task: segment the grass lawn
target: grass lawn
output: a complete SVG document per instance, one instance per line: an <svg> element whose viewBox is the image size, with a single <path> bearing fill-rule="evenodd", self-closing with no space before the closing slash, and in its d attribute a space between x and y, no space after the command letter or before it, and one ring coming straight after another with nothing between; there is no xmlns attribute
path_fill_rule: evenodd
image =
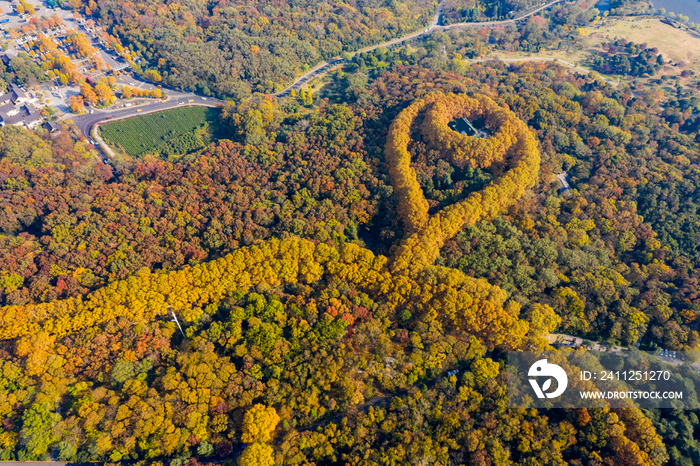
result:
<svg viewBox="0 0 700 466"><path fill-rule="evenodd" d="M697 75L700 71L700 35L672 27L655 18L626 18L612 17L606 19L599 25L590 27L590 35L579 39L579 44L569 50L544 50L538 53L494 51L481 58L519 59L523 58L550 57L580 65L584 68L594 71L588 64L588 60L602 51L602 43L611 41L617 38L624 38L637 44L646 43L649 48L656 47L663 55L665 59L673 62L662 67L657 74L649 78L636 78L628 76L619 77L621 83L636 81L640 83L658 85L658 79L666 75L674 79L668 81L668 86L675 86L676 81L693 89L697 86L698 79ZM696 74L686 78L680 78L680 73L684 70L694 71ZM609 76L596 72L614 82L618 82L618 76ZM680 62L685 62L685 66L675 66Z"/></svg>
<svg viewBox="0 0 700 466"><path fill-rule="evenodd" d="M219 130L219 109L199 106L188 106L111 122L101 126L101 136L109 144L120 148L130 156L139 157L148 154L166 156L187 154L207 146L216 136Z"/></svg>
<svg viewBox="0 0 700 466"><path fill-rule="evenodd" d="M666 59L670 59L675 62L686 61L688 69L700 70L700 37L696 34L684 31L663 23L658 19L650 19L636 20L618 19L607 25L591 30L611 39L617 37L626 39L638 43L646 43L648 47L655 47L663 54Z"/></svg>

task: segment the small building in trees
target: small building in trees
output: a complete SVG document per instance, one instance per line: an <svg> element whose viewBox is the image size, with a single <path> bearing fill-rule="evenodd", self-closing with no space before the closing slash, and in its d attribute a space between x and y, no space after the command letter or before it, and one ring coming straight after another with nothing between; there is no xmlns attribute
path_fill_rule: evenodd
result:
<svg viewBox="0 0 700 466"><path fill-rule="evenodd" d="M471 137L484 138L488 137L488 135L485 131L477 129L467 118L460 118L449 123L448 122L448 127L454 131L464 134Z"/></svg>
<svg viewBox="0 0 700 466"><path fill-rule="evenodd" d="M49 133L49 134L54 135L60 134L62 130L62 128L60 124L54 121L48 121L50 122L46 122L43 126Z"/></svg>
<svg viewBox="0 0 700 466"><path fill-rule="evenodd" d="M568 175L566 171L565 171L557 175L556 176L560 184L559 192L561 193L571 189L571 188Z"/></svg>

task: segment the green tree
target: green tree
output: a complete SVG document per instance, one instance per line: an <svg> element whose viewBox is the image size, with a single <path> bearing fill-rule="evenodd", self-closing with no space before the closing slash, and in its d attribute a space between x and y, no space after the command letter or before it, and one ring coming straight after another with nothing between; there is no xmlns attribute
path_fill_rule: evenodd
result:
<svg viewBox="0 0 700 466"><path fill-rule="evenodd" d="M144 77L148 80L154 82L161 82L163 78L157 70L149 70L144 73Z"/></svg>
<svg viewBox="0 0 700 466"><path fill-rule="evenodd" d="M111 377L114 384L121 384L132 378L136 375L135 365L129 361L119 360L114 366L111 373Z"/></svg>
<svg viewBox="0 0 700 466"><path fill-rule="evenodd" d="M200 456L210 456L214 451L214 446L206 441L202 441L198 447L197 450L197 454Z"/></svg>
<svg viewBox="0 0 700 466"><path fill-rule="evenodd" d="M55 423L59 421L60 417L58 414L51 412L46 404L35 404L25 411L23 417L22 429L20 433L21 442L25 447L28 453L34 458L41 457L46 454L49 447L56 439L53 429Z"/></svg>

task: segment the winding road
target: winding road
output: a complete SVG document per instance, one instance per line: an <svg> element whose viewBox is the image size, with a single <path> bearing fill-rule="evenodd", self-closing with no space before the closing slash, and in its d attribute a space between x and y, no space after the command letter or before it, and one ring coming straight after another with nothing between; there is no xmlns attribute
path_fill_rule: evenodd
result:
<svg viewBox="0 0 700 466"><path fill-rule="evenodd" d="M73 121L86 137L90 137L92 127L100 122L128 118L149 113L176 108L181 105L199 105L215 107L226 102L212 98L205 99L195 94L169 89L170 98L165 102L157 100L142 105L118 109L95 110L92 114L87 113L73 117ZM390 47L421 38L426 38L433 32L472 27L492 27L516 23L565 0L553 0L533 10L511 19L507 20L483 22L466 22L447 25L440 25L443 1L439 3L432 21L426 28L399 38L394 39L358 50L350 54L352 58L357 54L371 51L381 47ZM278 97L289 94L292 89L298 89L313 79L323 76L334 69L348 62L343 57L335 57L319 64L307 72L296 78L294 82L283 90L270 95ZM502 62L515 61L547 60L552 62L554 58L523 58L521 59L501 59ZM560 60L562 63L588 74L588 70ZM470 62L485 61L495 61L500 59L481 59Z"/></svg>
<svg viewBox="0 0 700 466"><path fill-rule="evenodd" d="M187 93L168 88L170 96L166 103L156 100L142 105L118 109L95 110L92 114L88 113L72 117L73 121L86 137L90 137L92 127L96 124L110 120L123 119L154 112L176 108L180 105L200 105L214 107L225 102L212 98L203 98L193 93ZM351 53L351 58L357 54L371 51L381 47L391 47L411 40L428 37L433 31L445 31L462 28L473 27L491 27L516 23L523 20L564 0L553 0L529 12L508 20L484 22L464 22L444 26L439 24L442 14L442 0L438 5L434 16L431 22L426 28L408 35L361 49ZM307 72L296 78L294 82L283 90L270 95L279 97L289 94L292 89L299 89L311 80L324 75L347 62L343 57L335 57L319 64ZM511 61L525 61L528 59L514 59ZM486 59L482 61L488 61L493 59ZM567 63L561 62L571 66L575 66ZM500 61L510 61L506 59ZM585 72L589 71L580 69Z"/></svg>
<svg viewBox="0 0 700 466"><path fill-rule="evenodd" d="M415 32L399 38L394 39L358 50L349 54L353 57L358 54L371 51L381 47L391 47L412 40L429 36L434 31L448 31L454 29L473 27L491 27L517 23L564 0L553 0L529 12L508 20L481 22L464 22L443 26L439 25L442 12L442 0L438 5L436 12L433 19L426 29ZM324 75L347 62L343 57L335 57L319 64L307 72L298 77L293 83L286 88L276 93L269 94L276 97L287 95L293 89L298 89L311 80Z"/></svg>
<svg viewBox="0 0 700 466"><path fill-rule="evenodd" d="M121 104L130 104L130 107L110 107L102 109L93 108L91 113L85 113L78 115L67 115L64 119L73 121L77 128L89 139L92 127L96 124L110 120L117 120L175 108L179 106L195 105L215 107L226 102L214 98L201 96L192 92L184 91L167 86L158 86L165 91L168 97L164 99L145 99L121 100ZM139 89L150 89L155 85L132 74L118 78L117 86L127 86ZM144 103L136 105L137 100Z"/></svg>
<svg viewBox="0 0 700 466"><path fill-rule="evenodd" d="M83 133L87 137L89 137L92 126L103 121L111 120L115 120L176 108L179 106L190 105L194 104L204 106L215 107L224 102L210 97L202 101L202 97L191 93L188 94L180 93L178 95L168 98L166 102L162 102L156 99L146 104L124 108L117 109L95 110L93 114L87 113L75 116L71 118L76 125ZM193 99L193 103L188 101Z"/></svg>
<svg viewBox="0 0 700 466"><path fill-rule="evenodd" d="M186 93L174 90L168 89L170 96L164 103L161 99L150 100L143 104L123 108L99 109L94 109L92 113L86 113L69 118L73 121L76 126L87 138L91 137L93 127L101 123L105 123L110 121L124 119L181 107L194 105L210 107L217 107L225 102L210 97L204 98L193 93ZM113 152L99 136L94 138L98 143L100 159L108 163L114 156Z"/></svg>

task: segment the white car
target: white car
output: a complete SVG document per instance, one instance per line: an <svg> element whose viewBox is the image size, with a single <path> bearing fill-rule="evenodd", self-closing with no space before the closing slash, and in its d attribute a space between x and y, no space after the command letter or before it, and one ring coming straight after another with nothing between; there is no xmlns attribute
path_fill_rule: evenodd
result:
<svg viewBox="0 0 700 466"><path fill-rule="evenodd" d="M207 100L207 98L203 97L201 97L201 100Z"/></svg>

